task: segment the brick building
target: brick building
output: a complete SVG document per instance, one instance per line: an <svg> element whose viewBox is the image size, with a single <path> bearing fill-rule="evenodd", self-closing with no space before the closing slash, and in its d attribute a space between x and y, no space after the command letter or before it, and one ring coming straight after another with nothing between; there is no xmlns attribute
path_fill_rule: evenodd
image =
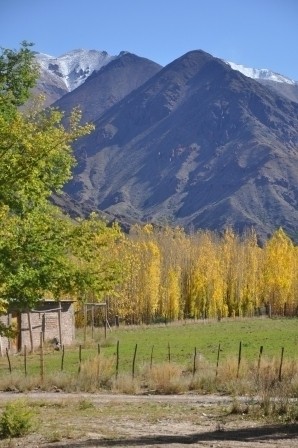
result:
<svg viewBox="0 0 298 448"><path fill-rule="evenodd" d="M35 309L28 312L21 312L11 309L7 315L0 316L0 321L6 325L12 325L17 331L17 336L13 339L8 339L0 336L0 354L3 354L7 348L12 352L18 352L23 350L26 345L28 350L33 350L40 346L41 336L44 342L51 341L56 337L61 345L69 345L74 342L75 334L75 328L74 305L73 301L43 301L38 304Z"/></svg>

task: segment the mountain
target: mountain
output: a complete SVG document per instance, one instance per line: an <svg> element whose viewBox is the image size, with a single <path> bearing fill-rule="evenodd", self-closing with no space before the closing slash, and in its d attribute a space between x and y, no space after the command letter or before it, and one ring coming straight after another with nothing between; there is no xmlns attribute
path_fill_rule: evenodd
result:
<svg viewBox="0 0 298 448"><path fill-rule="evenodd" d="M295 85L296 83L295 81L287 77L272 71L268 69L262 69L252 68L245 66L241 64L237 64L232 62L227 62L227 63L231 68L240 72L246 76L257 80L271 81L281 83L285 83L291 85Z"/></svg>
<svg viewBox="0 0 298 448"><path fill-rule="evenodd" d="M218 230L230 225L240 232L254 226L262 239L282 225L291 235L297 235L298 167L298 105L275 93L260 83L232 69L228 64L202 51L191 51L159 70L144 83L106 110L95 122L95 132L77 142L74 148L78 162L73 179L64 189L72 199L91 209L102 210L122 220L152 221L158 223L171 223L189 228L206 228Z"/></svg>
<svg viewBox="0 0 298 448"><path fill-rule="evenodd" d="M46 98L46 105L49 105L60 98L65 94L73 90L85 82L88 77L95 71L99 70L105 65L112 61L117 56L110 56L106 51L89 50L77 49L58 57L56 57L41 53L36 53L35 58L40 68L40 75L35 92L45 94Z"/></svg>
<svg viewBox="0 0 298 448"><path fill-rule="evenodd" d="M40 78L34 92L43 93L46 97L46 106L53 104L67 93L71 92L83 84L90 76L115 59L119 58L127 52L122 52L117 56L111 56L105 51L76 49L58 57L40 53L36 53L36 60L40 67ZM231 62L224 61L233 69L239 71L246 76L254 79L266 85L271 89L291 100L298 102L298 83L284 76L267 69L258 69L249 67ZM106 87L109 89L110 85Z"/></svg>
<svg viewBox="0 0 298 448"><path fill-rule="evenodd" d="M190 52L163 68L154 62L123 51L117 56L94 50L75 50L57 58L37 53L36 58L41 68L41 74L36 91L45 93L47 102L67 112L77 105L82 109L84 121L95 121L96 129L93 134L79 141L75 146L78 163L73 179L66 187L65 197L55 197L55 201L73 214L84 214L96 209L105 212L107 219L112 220L115 216L128 226L135 221L149 221L178 224L186 227L220 229L230 224L240 231L253 225L263 239L280 225L297 238L297 117L298 83L266 69L254 69L215 58L201 51Z"/></svg>
<svg viewBox="0 0 298 448"><path fill-rule="evenodd" d="M291 101L298 102L298 82L291 79L287 77L267 69L262 69L250 68L243 65L232 63L234 62L226 62L231 68L240 72L246 76L256 80L266 86L273 91L283 96Z"/></svg>
<svg viewBox="0 0 298 448"><path fill-rule="evenodd" d="M58 57L54 57L46 54L38 53L35 56L38 63L43 70L49 72L54 76L63 81L68 92L71 91L83 83L94 71L98 70L116 57L117 56L110 56L106 51L89 50L77 49Z"/></svg>
<svg viewBox="0 0 298 448"><path fill-rule="evenodd" d="M92 73L85 82L75 89L58 100L53 105L64 111L69 111L77 106L82 110L83 121L94 121L98 118L107 110L122 99L132 91L144 83L161 69L162 67L154 62L127 52L122 52L118 57L114 58L108 63Z"/></svg>

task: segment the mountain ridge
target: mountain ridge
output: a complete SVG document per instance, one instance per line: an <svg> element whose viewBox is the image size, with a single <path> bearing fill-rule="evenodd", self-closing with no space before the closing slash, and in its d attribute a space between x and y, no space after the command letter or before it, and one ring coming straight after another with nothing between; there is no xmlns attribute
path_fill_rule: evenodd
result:
<svg viewBox="0 0 298 448"><path fill-rule="evenodd" d="M71 199L66 207L72 208L71 201L76 204L76 209L99 210L124 222L142 222L169 223L187 228L206 228L218 231L230 225L241 233L253 226L263 240L280 225L292 236L297 238L298 168L298 103L294 101L296 84L249 78L222 60L199 49L186 53L163 68L146 59L125 53L91 74L81 85L55 102L55 106L67 111L78 102L84 109L84 120L94 121L95 132L75 143L74 150L78 162L73 178L64 189ZM134 86L130 79L138 72L138 82ZM84 104L78 101L80 94L84 99Z"/></svg>
<svg viewBox="0 0 298 448"><path fill-rule="evenodd" d="M123 50L117 55L110 55L104 50L97 50L93 49L89 50L85 49L75 49L58 56L50 55L45 53L35 52L36 59L40 66L44 69L55 71L49 67L49 64L56 64L61 78L61 74L66 80L74 70L83 71L84 67L87 72L85 75L91 74L94 70L98 70L112 60L126 53L132 53L127 51ZM220 59L229 65L235 70L239 71L246 76L251 77L254 79L264 79L277 82L284 82L290 84L297 84L298 82L286 76L267 68L255 68L218 58ZM70 90L79 86L77 84L73 85L70 82L69 87ZM86 79L80 78L77 83L82 83Z"/></svg>

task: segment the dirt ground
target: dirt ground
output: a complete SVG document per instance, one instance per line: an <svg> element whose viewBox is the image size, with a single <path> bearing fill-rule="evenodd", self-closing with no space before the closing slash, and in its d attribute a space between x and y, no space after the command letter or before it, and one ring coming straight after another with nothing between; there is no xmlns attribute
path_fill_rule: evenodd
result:
<svg viewBox="0 0 298 448"><path fill-rule="evenodd" d="M24 399L36 410L38 417L38 424L34 433L23 438L0 441L0 448L28 447L33 448L66 447L70 448L117 447L169 448L184 447L243 448L271 448L276 447L291 448L298 447L298 424L269 423L263 418L256 419L245 410L249 404L249 399L244 397L237 399L238 412L234 413L229 412L235 405L235 400L230 397L215 395L199 395L193 394L162 396L153 395L139 396L103 394L77 394L33 392L29 394L11 393L0 393L0 410L11 400Z"/></svg>

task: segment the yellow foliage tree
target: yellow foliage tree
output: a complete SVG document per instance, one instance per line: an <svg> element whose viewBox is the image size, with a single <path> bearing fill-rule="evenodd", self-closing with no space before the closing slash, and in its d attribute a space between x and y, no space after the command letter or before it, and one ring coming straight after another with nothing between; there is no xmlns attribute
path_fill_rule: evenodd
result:
<svg viewBox="0 0 298 448"><path fill-rule="evenodd" d="M232 229L228 228L224 233L220 243L221 264L221 268L223 272L224 292L223 290L225 304L227 308L229 316L233 316L239 313L239 311L241 308L241 300L240 300L238 284L239 278L237 278L237 267L239 262L238 258L239 252L239 241L237 236Z"/></svg>
<svg viewBox="0 0 298 448"><path fill-rule="evenodd" d="M154 242L150 241L140 242L141 256L141 269L139 272L139 287L140 285L139 293L142 311L142 320L147 323L150 323L157 310L158 305L160 281L160 251L158 245Z"/></svg>
<svg viewBox="0 0 298 448"><path fill-rule="evenodd" d="M280 227L267 242L264 249L264 263L263 276L264 280L263 287L263 295L264 299L271 308L274 313L283 314L285 305L290 297L293 287L295 275L295 250L292 242L282 229Z"/></svg>

